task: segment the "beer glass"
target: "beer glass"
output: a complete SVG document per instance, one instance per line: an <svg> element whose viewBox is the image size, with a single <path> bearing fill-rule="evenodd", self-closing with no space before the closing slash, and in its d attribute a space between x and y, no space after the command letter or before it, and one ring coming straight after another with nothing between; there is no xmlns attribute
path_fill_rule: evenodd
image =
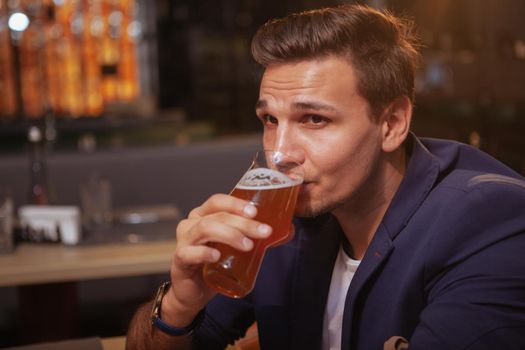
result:
<svg viewBox="0 0 525 350"><path fill-rule="evenodd" d="M225 295L235 298L243 297L252 290L265 253L268 248L285 243L293 237L292 220L298 195L304 176L302 167L280 151L263 151L257 153L249 169L243 176L230 195L249 201L257 207L257 215L254 219L272 227L272 233L267 239L254 240L254 246L252 250L247 252L240 251L228 245L220 243L209 243L221 252L221 256L218 262L203 265L203 277L208 286Z"/></svg>

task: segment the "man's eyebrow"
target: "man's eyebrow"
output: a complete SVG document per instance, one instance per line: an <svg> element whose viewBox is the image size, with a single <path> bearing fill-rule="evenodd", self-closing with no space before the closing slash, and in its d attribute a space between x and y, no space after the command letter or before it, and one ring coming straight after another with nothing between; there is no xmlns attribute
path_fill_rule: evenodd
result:
<svg viewBox="0 0 525 350"><path fill-rule="evenodd" d="M292 104L292 108L296 110L320 110L337 111L333 106L319 102L315 102L311 101L312 102L296 102ZM255 106L255 109L262 109L267 108L268 104L266 100L258 100Z"/></svg>
<svg viewBox="0 0 525 350"><path fill-rule="evenodd" d="M319 102L316 102L312 101L310 102L296 102L292 104L293 109L300 110L318 110L333 111L337 111L333 106Z"/></svg>

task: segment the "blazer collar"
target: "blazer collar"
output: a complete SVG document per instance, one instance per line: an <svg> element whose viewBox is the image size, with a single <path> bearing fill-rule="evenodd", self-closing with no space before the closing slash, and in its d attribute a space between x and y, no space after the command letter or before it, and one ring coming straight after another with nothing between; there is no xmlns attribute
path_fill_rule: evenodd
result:
<svg viewBox="0 0 525 350"><path fill-rule="evenodd" d="M406 142L407 151L409 158L405 175L382 221L383 226L392 240L405 227L412 216L417 210L423 202L434 185L439 174L440 170L439 162L419 140L411 132Z"/></svg>

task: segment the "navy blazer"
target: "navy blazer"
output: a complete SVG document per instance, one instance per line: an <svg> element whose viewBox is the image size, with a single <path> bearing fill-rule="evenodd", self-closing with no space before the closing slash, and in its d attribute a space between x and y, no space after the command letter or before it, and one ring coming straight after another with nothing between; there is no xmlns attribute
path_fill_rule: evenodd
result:
<svg viewBox="0 0 525 350"><path fill-rule="evenodd" d="M411 134L406 145L410 156L406 174L355 274L347 293L342 328L342 349L379 350L391 336L402 336L410 340L410 349L525 349L525 181L521 176L489 156L469 146L450 141L417 138ZM294 239L286 244L269 250L264 260L253 293L242 299L232 299L219 295L208 304L204 321L194 335L195 346L205 349L221 349L241 336L253 321L257 321L261 349L320 349L321 345L324 312L334 264L343 232L331 213L316 218L295 220L296 232Z"/></svg>

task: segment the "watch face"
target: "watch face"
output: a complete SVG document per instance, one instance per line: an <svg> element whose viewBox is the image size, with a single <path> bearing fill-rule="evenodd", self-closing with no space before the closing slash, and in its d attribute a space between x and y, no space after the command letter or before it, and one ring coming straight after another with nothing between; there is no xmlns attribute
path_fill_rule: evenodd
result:
<svg viewBox="0 0 525 350"><path fill-rule="evenodd" d="M155 299L153 305L152 309L151 316L152 321L156 318L160 317L160 308L162 300L164 296L169 288L171 284L170 282L166 282L161 285L157 291Z"/></svg>
<svg viewBox="0 0 525 350"><path fill-rule="evenodd" d="M203 309L198 313L194 319L188 326L184 327L174 327L162 321L160 313L160 309L162 300L164 296L168 291L171 284L170 282L165 282L158 288L156 296L153 305L151 316L152 325L167 334L175 336L191 335L195 329L202 321L204 317L205 309Z"/></svg>

